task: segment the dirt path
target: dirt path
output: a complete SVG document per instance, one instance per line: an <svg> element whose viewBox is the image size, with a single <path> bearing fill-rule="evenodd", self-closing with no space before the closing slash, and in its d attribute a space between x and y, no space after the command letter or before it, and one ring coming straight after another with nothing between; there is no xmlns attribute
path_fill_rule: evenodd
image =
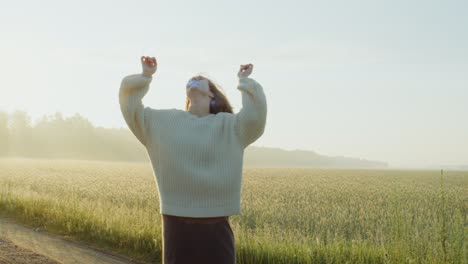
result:
<svg viewBox="0 0 468 264"><path fill-rule="evenodd" d="M53 260L42 255L38 254L34 252L18 246L9 240L0 237L0 264L58 264L60 263Z"/></svg>
<svg viewBox="0 0 468 264"><path fill-rule="evenodd" d="M62 263L66 264L71 263L77 264L78 263L101 263L105 264L109 263L116 264L141 263L127 258L92 248L64 238L63 237L35 230L29 227L16 223L13 219L2 216L0 219L0 264L13 263L25 263L51 264Z"/></svg>

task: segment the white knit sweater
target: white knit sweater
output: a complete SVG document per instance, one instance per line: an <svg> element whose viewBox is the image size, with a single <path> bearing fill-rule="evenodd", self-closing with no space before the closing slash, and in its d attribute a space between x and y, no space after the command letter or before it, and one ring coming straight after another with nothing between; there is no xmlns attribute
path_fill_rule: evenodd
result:
<svg viewBox="0 0 468 264"><path fill-rule="evenodd" d="M133 74L123 78L119 93L119 100L122 113L127 124L139 141L145 146L151 161L160 200L160 214L194 217L209 217L241 214L240 202L244 149L259 138L265 130L267 111L267 102L262 86L252 78L240 77L237 88L242 93L242 107L240 111L234 114L223 112L200 117L184 110L174 108L168 109L156 109L142 105L142 99L148 91L152 78L137 74Z"/></svg>

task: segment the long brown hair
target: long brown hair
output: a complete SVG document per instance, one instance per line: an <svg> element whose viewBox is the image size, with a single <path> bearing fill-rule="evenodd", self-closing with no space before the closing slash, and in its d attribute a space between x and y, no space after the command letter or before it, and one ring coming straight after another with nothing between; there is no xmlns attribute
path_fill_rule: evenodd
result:
<svg viewBox="0 0 468 264"><path fill-rule="evenodd" d="M207 77L203 75L199 74L191 78L191 80L199 80L203 79L208 81L210 90L213 94L215 98L212 98L210 102L210 113L212 114L216 114L220 112L224 112L233 113L233 108L230 103L226 96L222 91L223 90L221 86L213 81ZM188 96L186 96L186 105L185 110L188 111L190 106L190 100ZM214 104L211 104L213 102L214 100Z"/></svg>

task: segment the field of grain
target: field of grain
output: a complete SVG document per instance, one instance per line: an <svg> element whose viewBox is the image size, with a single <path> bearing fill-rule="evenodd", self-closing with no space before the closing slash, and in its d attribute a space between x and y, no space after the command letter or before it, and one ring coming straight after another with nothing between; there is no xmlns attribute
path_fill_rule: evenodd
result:
<svg viewBox="0 0 468 264"><path fill-rule="evenodd" d="M467 244L468 172L454 171L419 171L336 169L301 169L245 168L244 172L241 204L242 215L231 216L231 223L235 236L238 263L467 263ZM115 250L154 263L160 262L162 245L158 195L150 163L137 163L60 160L0 159L0 213L16 217L20 221L41 226L50 232L66 234L94 245Z"/></svg>

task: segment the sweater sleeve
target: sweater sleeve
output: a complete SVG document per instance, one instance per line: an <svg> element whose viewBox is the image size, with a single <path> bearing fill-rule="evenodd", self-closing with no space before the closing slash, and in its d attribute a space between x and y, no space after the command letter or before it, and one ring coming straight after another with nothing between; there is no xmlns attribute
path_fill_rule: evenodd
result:
<svg viewBox="0 0 468 264"><path fill-rule="evenodd" d="M119 94L119 101L122 114L129 128L141 143L146 146L148 137L148 113L151 109L149 107L145 107L142 103L142 99L148 91L152 78L144 76L141 74L134 74L124 77L121 83Z"/></svg>
<svg viewBox="0 0 468 264"><path fill-rule="evenodd" d="M236 115L235 127L236 133L244 149L259 138L264 132L266 124L267 112L267 102L262 86L252 78L242 77L239 81L237 89L241 91L242 99L242 108Z"/></svg>

